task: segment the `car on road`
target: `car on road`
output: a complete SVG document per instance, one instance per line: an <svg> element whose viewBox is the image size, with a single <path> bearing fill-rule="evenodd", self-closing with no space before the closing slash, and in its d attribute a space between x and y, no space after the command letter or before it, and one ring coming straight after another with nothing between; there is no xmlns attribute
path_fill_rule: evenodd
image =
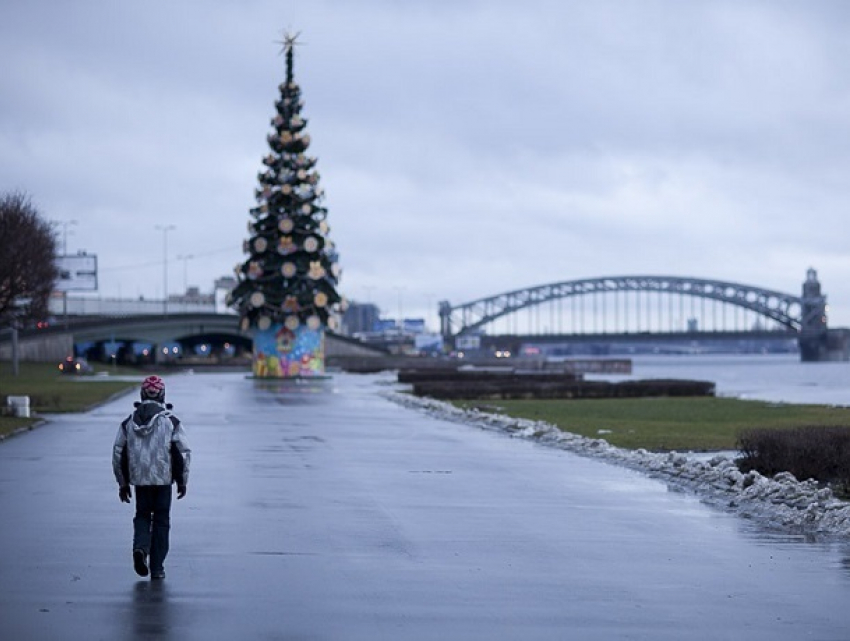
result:
<svg viewBox="0 0 850 641"><path fill-rule="evenodd" d="M93 369L84 358L76 357L68 357L58 365L59 369L62 374L76 375L89 374L93 373Z"/></svg>

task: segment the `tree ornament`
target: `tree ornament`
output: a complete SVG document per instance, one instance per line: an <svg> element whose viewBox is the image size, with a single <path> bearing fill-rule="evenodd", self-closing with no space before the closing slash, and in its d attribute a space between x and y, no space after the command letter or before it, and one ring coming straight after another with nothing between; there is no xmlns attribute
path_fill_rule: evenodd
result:
<svg viewBox="0 0 850 641"><path fill-rule="evenodd" d="M300 323L298 316L292 315L286 318L284 322L285 327L290 330L294 331L299 327Z"/></svg>
<svg viewBox="0 0 850 641"><path fill-rule="evenodd" d="M314 280L318 280L324 277L326 273L325 269L322 266L320 261L311 261L308 273L308 277Z"/></svg>
<svg viewBox="0 0 850 641"><path fill-rule="evenodd" d="M323 292L317 292L314 297L314 304L318 307L322 308L326 306L328 302L328 296Z"/></svg>
<svg viewBox="0 0 850 641"><path fill-rule="evenodd" d="M290 233L294 228L294 221L290 218L286 217L279 220L278 226L279 230L285 234Z"/></svg>
<svg viewBox="0 0 850 641"><path fill-rule="evenodd" d="M297 251L297 246L295 245L291 236L282 236L279 240L277 252L280 254L283 255L288 255Z"/></svg>
<svg viewBox="0 0 850 641"><path fill-rule="evenodd" d="M263 293L259 291L256 291L250 295L249 301L252 307L257 308L261 308L265 303L265 297Z"/></svg>
<svg viewBox="0 0 850 641"><path fill-rule="evenodd" d="M304 248L306 252L312 253L316 252L319 246L318 240L312 236L308 236L304 242Z"/></svg>
<svg viewBox="0 0 850 641"><path fill-rule="evenodd" d="M265 252L268 246L268 242L265 237L260 236L255 238L253 242L254 251L257 253L261 253Z"/></svg>
<svg viewBox="0 0 850 641"><path fill-rule="evenodd" d="M263 315L258 318L257 322L257 326L262 332L270 328L272 323L272 319L268 316Z"/></svg>

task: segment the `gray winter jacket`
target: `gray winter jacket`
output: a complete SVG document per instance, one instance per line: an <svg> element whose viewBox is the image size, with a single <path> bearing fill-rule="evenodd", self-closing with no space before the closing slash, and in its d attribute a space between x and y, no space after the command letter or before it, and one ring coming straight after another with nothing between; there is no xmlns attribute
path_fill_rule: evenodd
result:
<svg viewBox="0 0 850 641"><path fill-rule="evenodd" d="M119 486L171 485L175 480L179 485L187 486L191 454L181 422L162 404L155 401L145 401L138 404L135 412L121 423L114 443L112 461L114 474ZM179 457L180 461L173 461L172 456ZM180 477L174 478L172 469Z"/></svg>

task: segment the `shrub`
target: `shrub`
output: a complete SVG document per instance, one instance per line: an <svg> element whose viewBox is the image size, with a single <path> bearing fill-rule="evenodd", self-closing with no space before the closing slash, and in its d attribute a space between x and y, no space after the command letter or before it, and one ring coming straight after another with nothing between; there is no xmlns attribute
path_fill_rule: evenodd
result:
<svg viewBox="0 0 850 641"><path fill-rule="evenodd" d="M819 482L831 484L845 493L850 489L850 427L840 426L802 426L794 428L755 428L742 431L738 439L738 446L741 456L738 460L738 467L743 472L754 470L765 476L772 476L781 472L790 472L799 480L813 479Z"/></svg>

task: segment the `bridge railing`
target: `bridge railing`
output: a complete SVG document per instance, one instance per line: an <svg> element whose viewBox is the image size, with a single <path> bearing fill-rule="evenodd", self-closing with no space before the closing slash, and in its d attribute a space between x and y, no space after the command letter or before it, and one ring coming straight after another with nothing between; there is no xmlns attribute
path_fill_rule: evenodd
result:
<svg viewBox="0 0 850 641"><path fill-rule="evenodd" d="M235 313L224 305L211 302L201 302L178 300L169 300L166 304L163 300L149 299L91 298L69 298L65 301L61 298L50 298L48 307L49 313L57 318L67 314L71 316L110 316L161 315L165 312L177 314L198 313Z"/></svg>

